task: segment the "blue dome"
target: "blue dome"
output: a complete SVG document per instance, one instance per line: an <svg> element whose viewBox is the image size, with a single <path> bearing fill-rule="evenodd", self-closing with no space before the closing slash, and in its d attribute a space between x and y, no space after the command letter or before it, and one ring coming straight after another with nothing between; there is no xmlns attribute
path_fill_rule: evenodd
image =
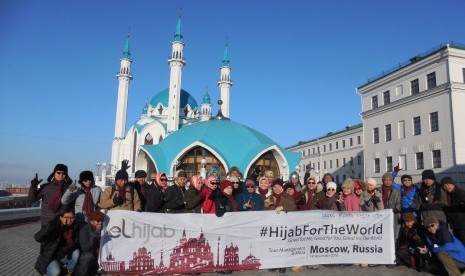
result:
<svg viewBox="0 0 465 276"><path fill-rule="evenodd" d="M152 107L156 107L160 102L166 109L168 106L169 90L167 87L166 89L162 90L151 99L150 104ZM188 103L192 109L194 109L198 107L198 105L195 99L186 91L182 89L181 90L180 108L184 108Z"/></svg>
<svg viewBox="0 0 465 276"><path fill-rule="evenodd" d="M184 151L197 142L199 142L213 149L226 163L227 167L236 166L242 171L246 171L248 165L267 149L274 146L277 148L288 162L290 168L294 168L300 161L300 153L290 152L278 145L271 139L263 134L253 129L229 120L210 120L185 126L178 130L168 136L157 145L144 145L143 148L151 157L155 161L158 171L168 172L170 169L170 164L180 152Z"/></svg>

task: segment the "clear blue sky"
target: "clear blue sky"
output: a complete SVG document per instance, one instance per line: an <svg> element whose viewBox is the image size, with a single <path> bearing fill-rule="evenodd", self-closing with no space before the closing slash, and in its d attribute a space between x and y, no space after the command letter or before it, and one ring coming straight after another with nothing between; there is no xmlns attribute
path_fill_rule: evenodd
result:
<svg viewBox="0 0 465 276"><path fill-rule="evenodd" d="M232 68L231 119L256 129L286 147L360 122L360 98L354 90L370 78L444 42L453 41L465 43L465 0L439 1L433 0L395 1L263 1L238 0L232 1L108 1L39 1L3 0L0 4L0 181L27 184L37 171L40 178L47 178L56 163L67 163L72 178L76 179L81 170L96 170L95 163L109 162L113 135L118 82L115 77L129 26L131 30L132 71L134 78L130 85L127 128L139 118L144 103L169 84L169 69L167 61L181 5L187 66L183 70L182 86L200 102L207 86L214 103L218 98L217 80L226 38L229 37L229 50Z"/></svg>

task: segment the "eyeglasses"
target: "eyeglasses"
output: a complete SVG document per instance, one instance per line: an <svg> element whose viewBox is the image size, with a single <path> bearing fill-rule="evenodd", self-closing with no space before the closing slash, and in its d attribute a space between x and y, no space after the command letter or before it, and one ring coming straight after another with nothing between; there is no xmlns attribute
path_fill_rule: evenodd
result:
<svg viewBox="0 0 465 276"><path fill-rule="evenodd" d="M66 175L66 173L61 171L56 171L55 173L59 175Z"/></svg>
<svg viewBox="0 0 465 276"><path fill-rule="evenodd" d="M219 184L216 182L210 182L210 184L215 185Z"/></svg>
<svg viewBox="0 0 465 276"><path fill-rule="evenodd" d="M336 189L332 188L330 188L326 190L330 191L336 191Z"/></svg>
<svg viewBox="0 0 465 276"><path fill-rule="evenodd" d="M167 179L165 178L161 178L160 181L167 181Z"/></svg>

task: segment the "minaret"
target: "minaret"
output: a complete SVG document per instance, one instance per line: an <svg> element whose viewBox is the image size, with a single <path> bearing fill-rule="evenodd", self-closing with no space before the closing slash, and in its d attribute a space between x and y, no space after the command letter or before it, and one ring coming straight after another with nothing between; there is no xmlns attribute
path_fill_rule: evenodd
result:
<svg viewBox="0 0 465 276"><path fill-rule="evenodd" d="M220 68L220 80L218 81L218 85L220 89L220 99L221 99L223 103L222 108L222 113L225 117L229 118L230 116L230 88L231 88L233 84L231 81L230 75L231 71L231 67L229 65L230 62L229 59L227 44L226 45L224 51L223 59L222 61L222 65Z"/></svg>
<svg viewBox="0 0 465 276"><path fill-rule="evenodd" d="M186 63L183 57L183 52L184 44L182 40L183 38L181 31L182 24L181 21L181 17L179 17L177 24L176 31L172 45L172 53L168 63L170 67L170 78L169 91L168 110L167 127L168 133L172 132L177 130L179 126L179 115L180 105L182 68Z"/></svg>
<svg viewBox="0 0 465 276"><path fill-rule="evenodd" d="M122 141L125 137L126 120L127 110L127 104L129 88L129 83L132 79L130 68L132 61L130 52L129 41L129 33L128 35L125 44L122 56L120 60L120 69L116 76L119 82L118 89L115 126L115 130L112 147L112 151L111 164L116 165L120 163L121 156L122 152Z"/></svg>
<svg viewBox="0 0 465 276"><path fill-rule="evenodd" d="M205 94L202 100L201 108L201 112L200 117L201 121L206 121L210 119L211 117L211 110L212 108L211 99L208 93L208 90L206 90Z"/></svg>

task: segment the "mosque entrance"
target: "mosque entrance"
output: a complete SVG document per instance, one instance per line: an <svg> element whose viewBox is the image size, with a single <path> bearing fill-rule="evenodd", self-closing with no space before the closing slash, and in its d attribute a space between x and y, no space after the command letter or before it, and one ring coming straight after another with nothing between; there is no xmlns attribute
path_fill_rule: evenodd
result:
<svg viewBox="0 0 465 276"><path fill-rule="evenodd" d="M220 160L215 157L210 151L200 146L196 146L185 154L180 158L180 163L176 170L182 169L186 172L189 178L196 174L200 174L202 167L202 159L205 159L206 163L206 169L207 173L215 167L219 172L221 176L221 179L225 179L226 174L225 169L221 163Z"/></svg>
<svg viewBox="0 0 465 276"><path fill-rule="evenodd" d="M281 177L279 168L278 163L274 155L271 151L268 151L261 155L253 164L250 168L246 175L249 177L253 174L254 171L257 166L260 168L261 172L258 176L258 177L262 177L264 175L265 171L269 170L273 171L275 179Z"/></svg>

